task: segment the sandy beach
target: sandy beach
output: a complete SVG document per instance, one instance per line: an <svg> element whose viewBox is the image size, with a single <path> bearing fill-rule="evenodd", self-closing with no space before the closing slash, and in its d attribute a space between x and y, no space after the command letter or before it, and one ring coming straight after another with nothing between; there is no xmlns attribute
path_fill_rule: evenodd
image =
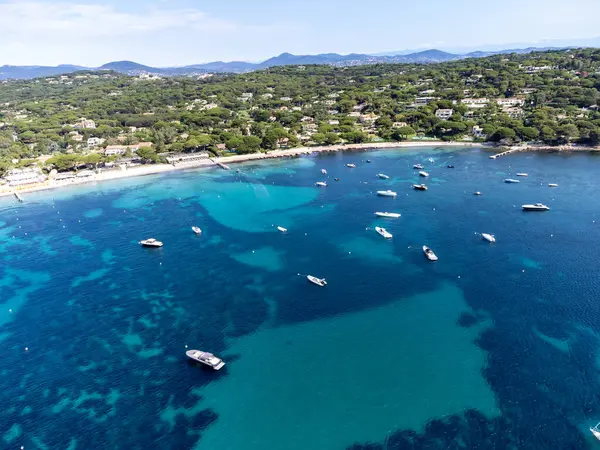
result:
<svg viewBox="0 0 600 450"><path fill-rule="evenodd" d="M80 179L74 179L67 182L54 182L50 180L34 186L24 186L20 188L0 187L0 196L13 195L13 192L26 193L105 181L164 173L179 170L193 169L213 166L219 163L226 165L256 160L292 157L325 152L350 151L385 149L429 147L486 147L499 152L508 150L519 151L600 151L599 147L588 147L566 146L557 147L539 146L518 146L505 148L488 146L490 144L469 142L419 141L411 142L385 142L309 147L300 147L282 150L276 150L265 153L256 153L213 158L199 163L174 165L168 164L153 164L130 167L125 170L119 170L101 171L93 176Z"/></svg>

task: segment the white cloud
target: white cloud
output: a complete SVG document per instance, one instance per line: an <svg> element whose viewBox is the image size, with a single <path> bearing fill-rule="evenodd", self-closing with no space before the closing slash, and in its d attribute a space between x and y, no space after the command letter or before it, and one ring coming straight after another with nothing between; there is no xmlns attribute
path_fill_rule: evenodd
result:
<svg viewBox="0 0 600 450"><path fill-rule="evenodd" d="M207 31L230 31L236 28L235 24L212 17L196 9L179 9L173 10L152 8L131 13L120 11L109 5L60 3L23 2L14 0L8 3L0 3L0 28L4 33L8 33L17 38L29 35L44 37L70 37L82 39L97 37L119 35L123 36L143 32L159 31L177 27L190 27Z"/></svg>
<svg viewBox="0 0 600 450"><path fill-rule="evenodd" d="M112 5L87 4L81 3L25 1L13 0L3 4L0 0L0 27L3 37L0 41L0 64L55 64L59 62L97 65L117 57L132 58L138 55L151 55L152 46L159 42L161 37L172 38L176 32L181 38L206 34L223 33L236 34L244 28L233 22L217 18L196 9L172 9L152 7L139 9L134 12L125 12Z"/></svg>

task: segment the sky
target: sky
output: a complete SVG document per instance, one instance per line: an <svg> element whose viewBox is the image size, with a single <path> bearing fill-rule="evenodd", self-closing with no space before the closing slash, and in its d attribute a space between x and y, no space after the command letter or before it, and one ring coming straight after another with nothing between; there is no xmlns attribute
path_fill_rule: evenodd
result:
<svg viewBox="0 0 600 450"><path fill-rule="evenodd" d="M0 0L0 65L45 65L72 64L96 67L110 61L131 60L156 67L179 66L219 60L261 61L284 52L297 54L336 53L370 53L434 48L450 51L509 48L542 45L569 45L600 36L600 0L415 0L254 0L24 0ZM594 41L600 47L600 38Z"/></svg>

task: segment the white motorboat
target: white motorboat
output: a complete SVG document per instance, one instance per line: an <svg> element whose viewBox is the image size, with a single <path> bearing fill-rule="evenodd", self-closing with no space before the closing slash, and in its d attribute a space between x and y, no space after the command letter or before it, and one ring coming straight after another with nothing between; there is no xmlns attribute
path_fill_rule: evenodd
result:
<svg viewBox="0 0 600 450"><path fill-rule="evenodd" d="M520 181L519 180L507 178L507 179L504 180L505 183L520 183Z"/></svg>
<svg viewBox="0 0 600 450"><path fill-rule="evenodd" d="M413 188L416 190L426 191L429 188L424 184L419 184L421 185L413 184Z"/></svg>
<svg viewBox="0 0 600 450"><path fill-rule="evenodd" d="M278 230L283 233L286 233L288 230L286 228L279 226L277 226L277 230Z"/></svg>
<svg viewBox="0 0 600 450"><path fill-rule="evenodd" d="M185 352L189 358L193 360L208 366L215 370L220 370L225 364L225 362L211 353L205 352L198 350L189 350Z"/></svg>
<svg viewBox="0 0 600 450"><path fill-rule="evenodd" d="M479 196L483 194L479 191L475 191L477 192L474 192L474 195Z"/></svg>
<svg viewBox="0 0 600 450"><path fill-rule="evenodd" d="M558 187L558 184L554 183L549 183L548 186L551 187Z"/></svg>
<svg viewBox="0 0 600 450"><path fill-rule="evenodd" d="M384 190L386 191L377 191L377 195L379 196L390 197L396 197L397 195L397 193L393 191L389 190Z"/></svg>
<svg viewBox="0 0 600 450"><path fill-rule="evenodd" d="M421 170L425 168L424 167L422 164L416 164L412 167L415 169Z"/></svg>
<svg viewBox="0 0 600 450"><path fill-rule="evenodd" d="M388 232L385 228L379 227L375 227L375 231L379 234L386 239L390 239L393 237L391 233Z"/></svg>
<svg viewBox="0 0 600 450"><path fill-rule="evenodd" d="M145 247L158 248L163 246L163 242L157 240L153 238L143 240L138 243Z"/></svg>
<svg viewBox="0 0 600 450"><path fill-rule="evenodd" d="M428 177L429 175L430 174L424 171L420 171L419 174L420 176L424 177Z"/></svg>
<svg viewBox="0 0 600 450"><path fill-rule="evenodd" d="M316 182L315 185L321 187L327 187L327 183L325 182L319 181L321 182Z"/></svg>
<svg viewBox="0 0 600 450"><path fill-rule="evenodd" d="M202 231L199 227L195 226L194 227L193 225L192 230L195 234L199 235L203 232Z"/></svg>
<svg viewBox="0 0 600 450"><path fill-rule="evenodd" d="M496 241L495 237L493 235L486 233L482 233L481 235L483 239L491 243L495 243Z"/></svg>
<svg viewBox="0 0 600 450"><path fill-rule="evenodd" d="M428 260L433 261L437 261L438 259L437 255L427 246L424 245L423 247L423 251Z"/></svg>
<svg viewBox="0 0 600 450"><path fill-rule="evenodd" d="M321 169L321 173L324 175L327 175L327 170L325 169Z"/></svg>
<svg viewBox="0 0 600 450"><path fill-rule="evenodd" d="M520 177L528 177L528 174L526 173L517 173L516 175Z"/></svg>
<svg viewBox="0 0 600 450"><path fill-rule="evenodd" d="M432 158L428 158L428 160L430 163L434 163L436 161Z"/></svg>
<svg viewBox="0 0 600 450"><path fill-rule="evenodd" d="M317 285L321 287L325 287L327 284L327 283L325 279L326 278L320 279L311 275L307 275L307 279L312 283Z"/></svg>
<svg viewBox="0 0 600 450"><path fill-rule="evenodd" d="M356 165L351 163L350 164L346 164L347 167L350 168L356 168Z"/></svg>
<svg viewBox="0 0 600 450"><path fill-rule="evenodd" d="M546 211L551 209L547 206L541 203L537 203L535 204L530 204L522 205L522 209L525 211Z"/></svg>
<svg viewBox="0 0 600 450"><path fill-rule="evenodd" d="M401 214L397 213L381 212L375 212L375 214L377 217L390 218L397 218L401 217Z"/></svg>
<svg viewBox="0 0 600 450"><path fill-rule="evenodd" d="M590 426L590 430L593 435L596 439L600 441L600 431L598 427L600 426L600 423L599 423L595 425L597 426L591 427Z"/></svg>
<svg viewBox="0 0 600 450"><path fill-rule="evenodd" d="M378 176L378 177L382 179L389 179L390 177L384 174L380 173L376 175Z"/></svg>

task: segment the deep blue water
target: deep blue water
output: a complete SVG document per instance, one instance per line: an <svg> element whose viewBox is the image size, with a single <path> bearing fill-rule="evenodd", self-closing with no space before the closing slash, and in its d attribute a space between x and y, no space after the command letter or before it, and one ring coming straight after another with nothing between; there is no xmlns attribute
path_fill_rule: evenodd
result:
<svg viewBox="0 0 600 450"><path fill-rule="evenodd" d="M479 149L454 150L428 149L345 153L238 165L241 171L198 170L25 195L23 205L6 198L0 200L0 448L85 449L93 448L254 450L259 449L586 449L595 444L587 428L600 420L600 279L596 271L600 254L597 155L524 153L492 161ZM227 360L223 371L213 372L186 361L185 346L211 351ZM413 191L410 184L421 181L411 165L421 161L430 175L428 192ZM520 204L545 202L552 210L544 213L522 213ZM163 240L164 249L145 250L136 243L147 236ZM304 274L326 277L329 284L324 290L306 282ZM427 263L420 249L426 243L441 257L437 263ZM383 224L394 237L385 242L372 228ZM396 199L377 197L374 191L388 188L399 192ZM400 212L400 219L376 219L374 211ZM510 186L502 180L520 171L530 175ZM492 245L481 239L480 232L494 233L498 241ZM192 224L204 229L200 237L190 232ZM313 186L318 180L328 180L327 189ZM287 227L288 234L276 232L276 225ZM376 178L380 172L390 175L389 181Z"/></svg>

